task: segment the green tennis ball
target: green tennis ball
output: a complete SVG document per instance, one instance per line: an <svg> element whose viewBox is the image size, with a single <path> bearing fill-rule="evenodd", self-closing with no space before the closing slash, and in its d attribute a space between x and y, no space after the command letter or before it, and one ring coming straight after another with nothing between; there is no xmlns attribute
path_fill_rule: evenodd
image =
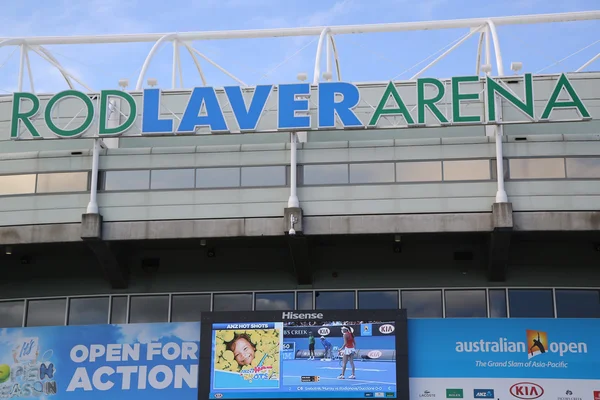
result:
<svg viewBox="0 0 600 400"><path fill-rule="evenodd" d="M0 383L3 383L7 381L10 377L10 366L5 364L1 364L0 367Z"/></svg>

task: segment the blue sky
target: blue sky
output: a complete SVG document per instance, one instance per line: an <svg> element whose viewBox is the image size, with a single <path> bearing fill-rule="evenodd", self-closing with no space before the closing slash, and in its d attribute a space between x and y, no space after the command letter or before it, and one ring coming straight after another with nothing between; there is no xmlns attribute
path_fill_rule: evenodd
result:
<svg viewBox="0 0 600 400"><path fill-rule="evenodd" d="M397 22L581 11L598 9L598 0L410 0L88 0L20 0L5 3L0 19L0 34L4 37L79 35L250 29ZM429 61L414 66L468 32L464 29L336 36L343 80L357 82L408 79ZM575 70L600 51L600 20L568 23L498 27L505 68L509 73L511 60L523 62L523 71L548 73ZM299 72L306 72L312 77L317 42L316 37L245 39L194 42L194 47L249 85L294 82ZM128 78L132 89L152 43L132 44L53 46L47 47L61 63L94 90L117 88L119 79ZM478 36L473 36L458 49L423 75L441 78L474 73ZM58 71L34 53L30 53L36 92L54 92L67 88ZM19 59L14 47L0 48L0 94L16 90ZM172 48L164 45L145 76L158 79L160 88L170 88ZM190 56L182 50L184 87L201 86L201 81ZM203 66L209 85L218 86L236 84L233 80L204 61ZM552 64L587 46L591 46L556 66ZM587 69L600 71L600 60ZM24 90L30 90L29 81L25 79Z"/></svg>

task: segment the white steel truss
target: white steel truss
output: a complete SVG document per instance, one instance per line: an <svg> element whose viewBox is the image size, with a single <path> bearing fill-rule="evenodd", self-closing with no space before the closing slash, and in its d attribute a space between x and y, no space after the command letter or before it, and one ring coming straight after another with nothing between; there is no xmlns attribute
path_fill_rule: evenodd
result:
<svg viewBox="0 0 600 400"><path fill-rule="evenodd" d="M17 46L20 50L20 62L17 86L20 91L27 73L33 92L33 73L29 59L29 52L34 52L58 70L64 78L69 88L73 88L74 81L91 92L91 88L63 67L45 46L64 45L127 43L154 43L142 66L135 85L135 90L141 90L150 64L160 48L169 42L173 47L171 88L184 87L180 49L184 48L190 55L204 86L208 84L201 65L201 60L212 65L242 86L248 86L245 82L193 47L193 42L238 39L311 36L318 37L312 82L315 84L322 80L334 80L333 67L335 63L335 79L341 80L341 69L337 46L334 38L338 35L449 29L469 29L468 33L410 78L417 78L473 36L479 34L475 73L479 75L482 69L489 74L492 68L490 64L492 45L496 63L493 75L504 76L504 67L497 29L498 26L596 20L600 19L600 10L580 12L450 20L356 25L269 29L168 33L79 36L0 38L0 47ZM600 58L600 52L579 68L577 72L583 71ZM326 60L326 72L321 74L321 62L324 49Z"/></svg>

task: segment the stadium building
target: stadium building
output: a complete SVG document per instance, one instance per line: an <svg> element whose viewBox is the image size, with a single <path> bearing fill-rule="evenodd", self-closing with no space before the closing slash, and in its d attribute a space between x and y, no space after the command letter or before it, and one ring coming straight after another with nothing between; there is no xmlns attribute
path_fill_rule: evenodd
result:
<svg viewBox="0 0 600 400"><path fill-rule="evenodd" d="M523 318L535 326L535 319L600 318L600 73L590 72L598 54L578 70L554 74L526 74L518 63L503 59L496 27L518 24L553 23L562 30L579 21L600 19L600 11L578 13L412 23L271 30L89 37L22 38L6 40L0 45L21 47L19 91L0 98L0 328L76 325L192 322L208 311L406 309L409 321L460 318L498 319ZM178 88L179 52L190 52L201 75L205 57L191 46L195 40L260 38L298 35L319 37L314 72L292 83L257 86ZM463 29L465 36L408 81L344 83L335 40L338 35L426 29ZM53 57L47 46L126 42L155 42L134 87L123 81L122 90L78 90L79 81ZM427 78L427 69L469 38L479 41L476 67L471 77ZM29 55L35 53L60 70L66 81L66 92L46 94L27 90ZM146 72L158 47L173 44L173 87L159 89ZM423 386L410 398L428 397Z"/></svg>

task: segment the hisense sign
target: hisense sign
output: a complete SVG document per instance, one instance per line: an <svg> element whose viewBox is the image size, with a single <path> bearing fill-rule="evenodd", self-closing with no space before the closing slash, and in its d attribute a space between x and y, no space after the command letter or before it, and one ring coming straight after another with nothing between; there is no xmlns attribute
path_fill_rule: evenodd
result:
<svg viewBox="0 0 600 400"><path fill-rule="evenodd" d="M591 119L588 108L565 74L557 75L551 80L543 77L549 85L543 98L537 98L534 92L534 77L530 74L509 78L512 83L518 83L519 90L514 90L506 79L472 76L454 77L445 81L432 78L425 78L410 82L390 82L386 85L376 84L357 85L345 82L324 82L314 85L303 83L272 85L261 85L251 88L232 86L216 89L212 87L197 87L192 90L164 93L160 89L150 88L138 94L115 90L105 90L93 95L73 90L66 90L50 97L23 92L14 93L11 120L11 139L24 139L96 137L191 135L201 133L241 133L273 131L297 131L339 129L372 129L486 124L493 123L529 123L557 120L555 114L568 109L578 120ZM510 121L501 119L500 98L503 104L517 110L519 117ZM391 118L402 123L386 124L381 122ZM179 96L177 101L167 102L167 96ZM68 101L67 107L59 108L62 103ZM478 103L481 107L467 107Z"/></svg>

